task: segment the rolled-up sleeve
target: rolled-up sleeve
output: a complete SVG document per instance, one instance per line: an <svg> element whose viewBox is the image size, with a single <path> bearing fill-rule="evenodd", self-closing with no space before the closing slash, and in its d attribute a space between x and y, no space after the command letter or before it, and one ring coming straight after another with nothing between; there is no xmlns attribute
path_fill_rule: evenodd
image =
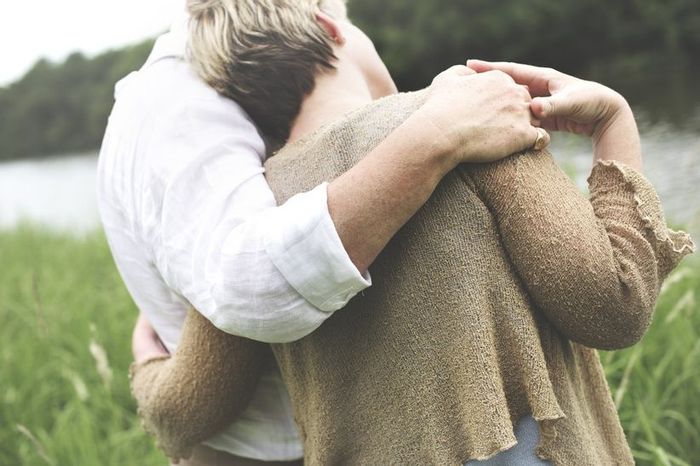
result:
<svg viewBox="0 0 700 466"><path fill-rule="evenodd" d="M154 158L141 212L145 235L153 246L154 262L170 287L225 332L265 342L285 342L297 340L312 332L356 294L371 284L369 274L361 274L349 258L335 229L327 204L327 185L323 184L278 206L264 177L263 160L264 147L253 125L234 103L223 100L189 103L178 118L179 123L164 131L162 139L155 144L163 155Z"/></svg>

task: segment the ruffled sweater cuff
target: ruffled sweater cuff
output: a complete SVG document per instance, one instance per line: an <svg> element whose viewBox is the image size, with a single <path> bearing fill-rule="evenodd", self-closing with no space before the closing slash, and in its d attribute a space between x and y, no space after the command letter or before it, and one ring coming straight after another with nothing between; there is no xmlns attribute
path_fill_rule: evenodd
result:
<svg viewBox="0 0 700 466"><path fill-rule="evenodd" d="M685 256L695 252L695 244L688 233L681 231L674 231L667 226L660 200L654 188L648 179L637 170L616 161L600 161L594 165L588 179L591 201L595 210L602 208L615 208L619 215L626 217L623 221L643 234L655 252L658 263L658 278L663 279Z"/></svg>

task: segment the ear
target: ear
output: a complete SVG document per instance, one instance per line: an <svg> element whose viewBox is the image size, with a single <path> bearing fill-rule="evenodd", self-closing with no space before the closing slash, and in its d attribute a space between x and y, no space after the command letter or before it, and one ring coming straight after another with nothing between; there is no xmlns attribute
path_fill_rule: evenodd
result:
<svg viewBox="0 0 700 466"><path fill-rule="evenodd" d="M321 26L338 46L342 46L346 40L338 22L333 18L327 14L321 11L320 11L315 14L316 19Z"/></svg>

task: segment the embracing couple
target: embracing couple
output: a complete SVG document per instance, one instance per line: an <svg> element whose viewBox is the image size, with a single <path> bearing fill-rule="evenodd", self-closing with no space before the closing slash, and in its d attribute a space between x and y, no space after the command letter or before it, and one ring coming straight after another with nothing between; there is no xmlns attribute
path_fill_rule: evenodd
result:
<svg viewBox="0 0 700 466"><path fill-rule="evenodd" d="M473 61L447 69L422 92L399 93L369 38L348 21L343 0L187 0L187 16L158 40L144 68L121 81L99 160L99 201L104 225L118 268L141 313L134 332L132 386L145 425L171 459L190 465L310 464L559 465L634 464L595 349L618 349L638 342L649 324L662 280L694 246L688 235L667 229L658 197L643 175L637 127L627 102L613 90L551 70L518 64ZM583 197L544 149L549 141L548 129L590 135L594 146L589 199Z"/></svg>

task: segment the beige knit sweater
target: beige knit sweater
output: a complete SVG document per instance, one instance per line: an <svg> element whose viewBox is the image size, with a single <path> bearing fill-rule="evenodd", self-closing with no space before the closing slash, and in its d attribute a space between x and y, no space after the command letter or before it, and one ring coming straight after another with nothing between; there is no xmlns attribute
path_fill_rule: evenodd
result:
<svg viewBox="0 0 700 466"><path fill-rule="evenodd" d="M529 413L539 422L542 434L538 454L558 465L633 464L595 348L615 349L637 343L649 324L661 281L694 246L686 234L667 230L658 198L650 184L638 172L617 163L597 163L589 177L591 200L585 200L546 152L520 154L493 165L463 165L446 176L424 207L403 227L372 266L373 286L327 320L317 331L297 342L272 346L291 396L304 442L306 464L423 464L452 465L489 457L514 445L513 423ZM267 177L279 202L346 172L423 103L425 93L412 93L382 99L285 148L266 163ZM221 422L219 405L192 393L174 402L174 409L195 409ZM134 388L143 413L152 412L150 405L170 390L164 385L157 394L139 381L141 371L135 371ZM192 365L187 368L199 382L236 377L235 373ZM169 428L186 443L200 426L190 422ZM201 354L202 348L181 346L178 351ZM193 322L203 333L209 324L202 319ZM154 422L151 429L159 433L166 430Z"/></svg>
<svg viewBox="0 0 700 466"><path fill-rule="evenodd" d="M259 377L265 368L274 363L268 345L229 335L216 328L198 312L190 310L185 321L179 345L173 357L154 358L139 364L132 364L130 372L132 392L138 403L138 411L145 429L156 437L160 448L172 459L189 458L194 447L223 430L242 412L253 396Z"/></svg>

